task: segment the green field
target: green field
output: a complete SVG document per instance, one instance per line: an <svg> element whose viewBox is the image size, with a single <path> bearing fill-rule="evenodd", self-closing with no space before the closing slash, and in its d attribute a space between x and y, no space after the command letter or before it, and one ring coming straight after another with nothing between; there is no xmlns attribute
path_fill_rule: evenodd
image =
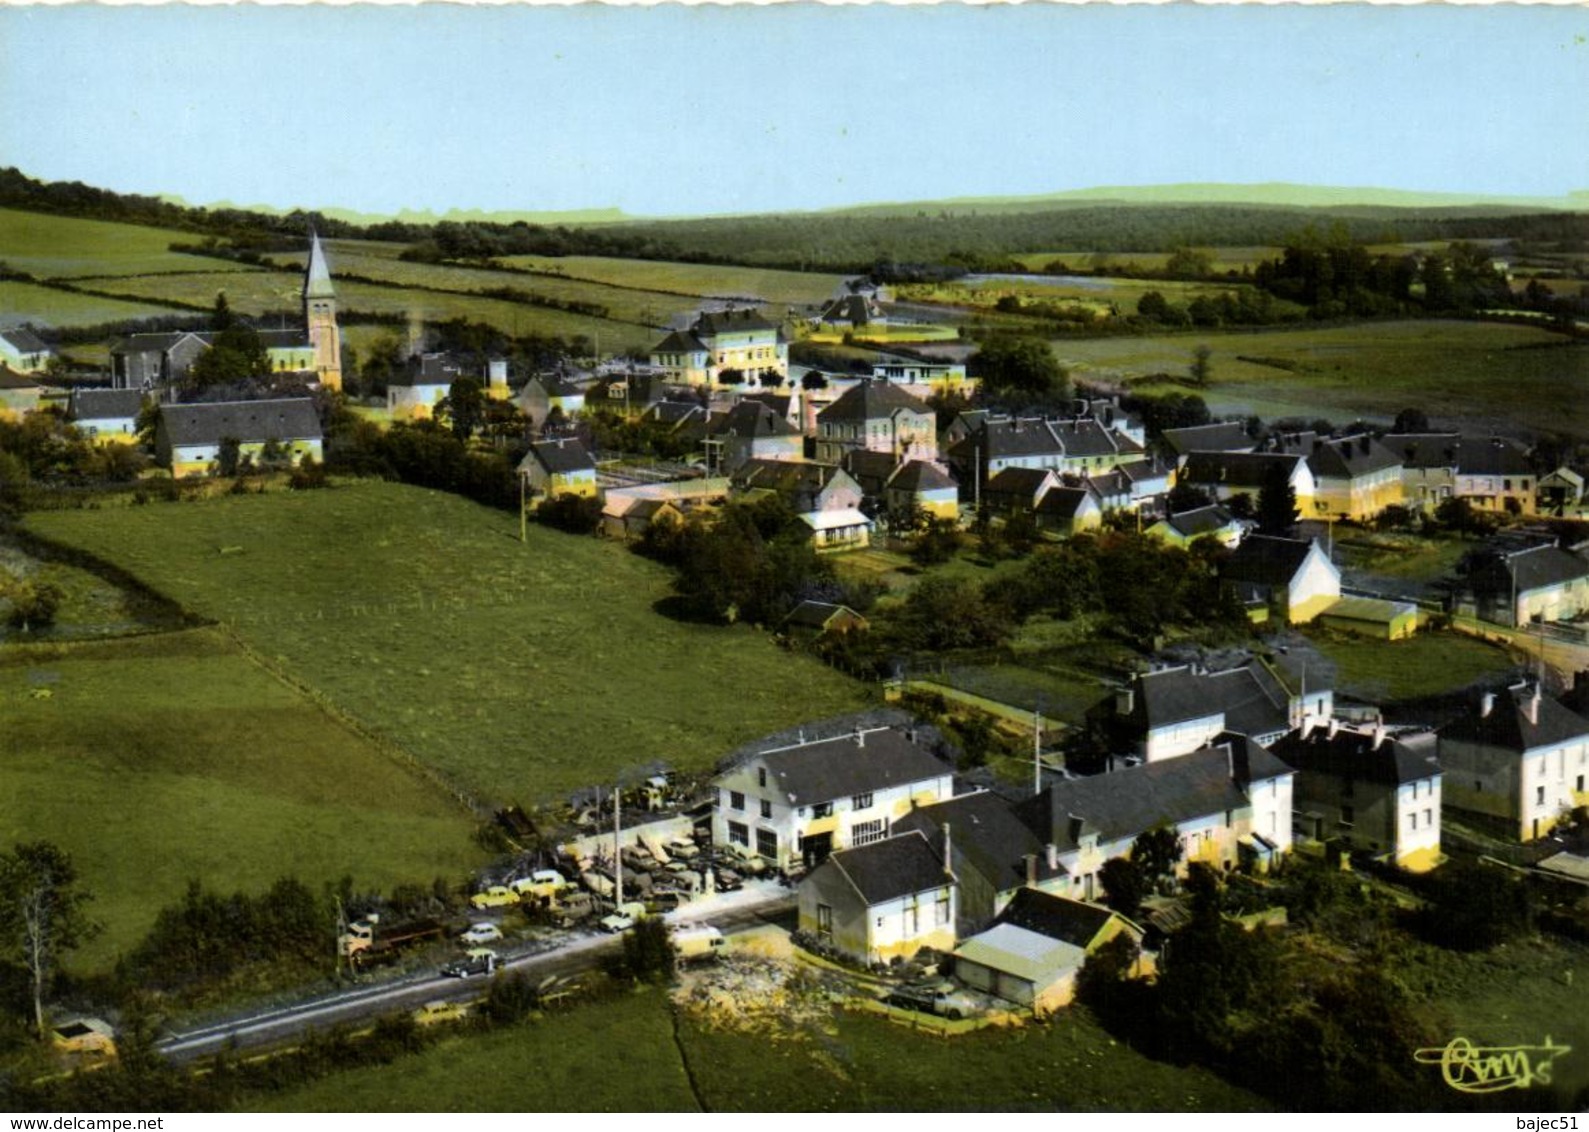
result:
<svg viewBox="0 0 1589 1132"><path fill-rule="evenodd" d="M1130 269L1138 272L1149 273L1164 270L1172 253L1127 251L1111 252L1071 250L1067 251L1023 253L1010 258L1028 270L1039 272L1058 260L1073 271L1095 270L1101 267L1112 270ZM1263 260L1280 257L1284 249L1279 246L1206 247L1193 248L1210 255L1213 271L1220 274L1252 267Z"/></svg>
<svg viewBox="0 0 1589 1132"><path fill-rule="evenodd" d="M1425 632L1401 641L1387 642L1319 632L1313 634L1313 643L1337 668L1333 690L1371 702L1431 695L1462 688L1483 677L1512 669L1515 663L1506 650L1454 632Z"/></svg>
<svg viewBox="0 0 1589 1132"><path fill-rule="evenodd" d="M113 321L189 313L154 302L113 299L78 294L16 281L0 281L0 311L5 315L5 325L27 322L48 326L81 326Z"/></svg>
<svg viewBox="0 0 1589 1132"><path fill-rule="evenodd" d="M727 750L767 732L861 706L863 689L814 661L791 657L750 627L722 628L676 623L651 608L670 592L668 572L612 544L531 526L528 546L518 543L516 518L440 492L370 481L319 492L226 497L205 503L30 515L30 528L108 558L200 614L232 623L246 639L338 704L467 788L493 801L549 799L657 758L690 770L708 770Z"/></svg>
<svg viewBox="0 0 1589 1132"><path fill-rule="evenodd" d="M7 757L0 763L0 835L7 846L21 839L53 839L72 854L95 898L91 911L107 928L73 963L103 969L144 935L159 908L178 899L194 877L213 889L261 891L283 875L295 875L314 886L351 874L361 890L442 876L459 879L484 858L472 840L474 821L438 788L426 783L252 663L214 628L65 646L0 646L0 709Z"/></svg>
<svg viewBox="0 0 1589 1132"><path fill-rule="evenodd" d="M250 270L245 264L229 265L222 261L168 252L170 243L198 243L201 237L192 233L0 208L0 262L40 278L70 278L200 270Z"/></svg>
<svg viewBox="0 0 1589 1132"><path fill-rule="evenodd" d="M915 1033L880 1018L844 1013L820 1032L793 1031L772 1037L727 1031L707 1032L684 1016L675 1031L665 997L653 990L587 1006L531 1024L478 1036L457 1034L424 1052L382 1067L356 1070L269 1098L269 1111L723 1111L739 1112L886 1111L1248 1111L1264 1107L1261 1099L1198 1068L1178 1068L1150 1060L1109 1038L1080 1010L1066 1012L1050 1024L1013 1031L988 1031L947 1039Z"/></svg>
<svg viewBox="0 0 1589 1132"><path fill-rule="evenodd" d="M504 257L503 262L511 266L563 274L572 280L585 280L610 286L677 293L686 303L688 297L754 298L772 304L807 305L827 300L845 277L826 273L585 256L554 257L532 256Z"/></svg>
<svg viewBox="0 0 1589 1132"><path fill-rule="evenodd" d="M1186 374L1195 347L1205 343L1212 348L1213 385L1202 394L1216 413L1351 419L1361 415L1389 420L1407 406L1422 408L1437 426L1496 427L1565 432L1589 440L1589 345L1567 343L1561 336L1530 327L1464 321L1402 321L1320 329L1205 332L1163 336L1062 341L1055 345L1056 353L1077 379L1132 383L1145 393L1168 388L1139 381L1155 373Z"/></svg>

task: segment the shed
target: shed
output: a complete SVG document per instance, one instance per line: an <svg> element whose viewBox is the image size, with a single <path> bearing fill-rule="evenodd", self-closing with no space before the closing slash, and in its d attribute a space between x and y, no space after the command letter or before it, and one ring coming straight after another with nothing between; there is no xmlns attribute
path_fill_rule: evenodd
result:
<svg viewBox="0 0 1589 1132"><path fill-rule="evenodd" d="M1411 637L1417 629L1418 611L1414 603L1345 595L1326 608L1319 616L1320 623L1327 627L1370 637L1392 641Z"/></svg>

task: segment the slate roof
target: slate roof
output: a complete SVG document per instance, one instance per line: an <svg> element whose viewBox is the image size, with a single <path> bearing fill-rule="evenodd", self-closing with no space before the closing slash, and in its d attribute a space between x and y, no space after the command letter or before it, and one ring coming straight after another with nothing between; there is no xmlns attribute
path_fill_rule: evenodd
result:
<svg viewBox="0 0 1589 1132"><path fill-rule="evenodd" d="M1367 435L1355 437L1316 439L1306 455L1311 469L1318 476L1336 479L1351 479L1402 466L1402 459L1390 449Z"/></svg>
<svg viewBox="0 0 1589 1132"><path fill-rule="evenodd" d="M20 353L29 354L48 352L51 348L32 331L25 327L0 329L0 336Z"/></svg>
<svg viewBox="0 0 1589 1132"><path fill-rule="evenodd" d="M980 791L917 808L894 823L894 832L918 831L928 836L932 848L941 858L943 825L949 824L951 844L961 860L960 867L974 868L997 893L1022 886L1027 880L1026 857L1034 856L1039 881L1066 874L1065 868L1049 869L1045 844L1022 822L1006 799L991 791Z"/></svg>
<svg viewBox="0 0 1589 1132"><path fill-rule="evenodd" d="M1522 593L1563 584L1589 576L1589 562L1556 546L1543 545L1509 553L1500 559L1501 566L1515 581L1518 592Z"/></svg>
<svg viewBox="0 0 1589 1132"><path fill-rule="evenodd" d="M890 728L862 732L859 743L855 734L842 735L753 756L765 766L778 787L795 805L806 806L897 786L928 781L952 774L952 769L902 731Z"/></svg>
<svg viewBox="0 0 1589 1132"><path fill-rule="evenodd" d="M1178 456L1187 455L1193 452L1204 452L1253 450L1256 442L1247 435L1243 422L1222 422L1208 425L1166 429L1160 434L1165 445Z"/></svg>
<svg viewBox="0 0 1589 1132"><path fill-rule="evenodd" d="M218 444L224 438L233 438L246 444L271 440L319 440L322 435L321 425L312 401L308 397L252 401L166 405L161 408L161 427L172 445L177 446Z"/></svg>
<svg viewBox="0 0 1589 1132"><path fill-rule="evenodd" d="M152 352L165 353L183 339L193 337L205 345L209 345L209 337L205 333L194 331L178 331L174 332L145 332L132 334L117 340L111 347L111 354L147 353Z"/></svg>
<svg viewBox="0 0 1589 1132"><path fill-rule="evenodd" d="M312 344L304 331L291 329L269 329L256 332L263 347L267 349L294 349L309 348Z"/></svg>
<svg viewBox="0 0 1589 1132"><path fill-rule="evenodd" d="M995 921L999 924L1009 924L1085 950L1116 916L1108 907L1067 898L1028 888L1017 892Z"/></svg>
<svg viewBox="0 0 1589 1132"><path fill-rule="evenodd" d="M392 385L407 386L449 384L466 374L462 363L446 353L429 353L410 356L407 362L406 373L402 379L390 381Z"/></svg>
<svg viewBox="0 0 1589 1132"><path fill-rule="evenodd" d="M999 495L1015 495L1033 499L1045 483L1052 483L1055 478L1050 470L1024 467L1009 467L990 477L983 486L984 493ZM1059 489L1050 487L1049 492Z"/></svg>
<svg viewBox="0 0 1589 1132"><path fill-rule="evenodd" d="M1494 706L1488 716L1482 716L1480 704L1471 704L1466 713L1439 731L1440 739L1480 744L1519 753L1589 738L1589 721L1573 712L1550 696L1540 695L1537 705L1537 720L1532 718L1534 687L1519 685L1495 694Z"/></svg>
<svg viewBox="0 0 1589 1132"><path fill-rule="evenodd" d="M1017 812L1034 833L1064 850L1078 847L1078 823L1096 832L1103 843L1134 836L1160 823L1176 823L1249 805L1246 793L1232 780L1232 761L1245 753L1251 781L1260 781L1292 773L1290 769L1263 749L1236 738L1213 747L1103 775L1054 783L1037 795L1017 804Z"/></svg>
<svg viewBox="0 0 1589 1132"><path fill-rule="evenodd" d="M745 308L702 313L691 326L692 332L703 338L716 336L720 334L762 330L778 330L781 324L765 317L756 309Z"/></svg>
<svg viewBox="0 0 1589 1132"><path fill-rule="evenodd" d="M860 294L848 294L835 299L828 303L819 316L820 320L826 322L847 322L857 326L864 325L881 317L881 310L865 296Z"/></svg>
<svg viewBox="0 0 1589 1132"><path fill-rule="evenodd" d="M536 384L549 399L569 398L582 396L584 391L558 373L535 374L526 385L526 390L531 383Z"/></svg>
<svg viewBox="0 0 1589 1132"><path fill-rule="evenodd" d="M840 464L861 486L868 495L877 496L890 482L890 477L894 476L898 467L896 457L890 452L882 452L863 449L850 449L844 453Z"/></svg>
<svg viewBox="0 0 1589 1132"><path fill-rule="evenodd" d="M1043 419L984 420L979 430L963 439L952 450L958 460L975 460L979 454L983 460L1009 459L1024 456L1058 455L1062 453L1062 445Z"/></svg>
<svg viewBox="0 0 1589 1132"><path fill-rule="evenodd" d="M135 418L142 409L143 395L138 389L87 389L79 388L72 392L69 404L71 419L76 420L93 420Z"/></svg>
<svg viewBox="0 0 1589 1132"><path fill-rule="evenodd" d="M1048 426L1069 458L1085 458L1115 455L1121 453L1139 455L1144 452L1143 447L1129 437L1112 429L1106 428L1095 419L1089 417L1050 422Z"/></svg>
<svg viewBox="0 0 1589 1132"><path fill-rule="evenodd" d="M1043 495L1034 508L1035 513L1040 516L1072 519L1080 513L1088 501L1094 497L1092 491L1087 488L1059 486L1052 488Z"/></svg>
<svg viewBox="0 0 1589 1132"><path fill-rule="evenodd" d="M825 630L828 621L838 614L845 613L863 622L864 618L854 610L845 605L807 600L803 600L794 608L784 620L784 624L808 629Z"/></svg>
<svg viewBox="0 0 1589 1132"><path fill-rule="evenodd" d="M1223 579L1269 586L1287 586L1299 571L1314 545L1311 541L1252 534L1245 538L1221 567L1220 574Z"/></svg>
<svg viewBox="0 0 1589 1132"><path fill-rule="evenodd" d="M13 389L41 389L40 383L35 379L16 372L3 364L0 364L0 388Z"/></svg>
<svg viewBox="0 0 1589 1132"><path fill-rule="evenodd" d="M650 354L667 353L695 353L706 352L707 348L696 336L688 331L676 330L667 335L662 341L651 347Z"/></svg>
<svg viewBox="0 0 1589 1132"><path fill-rule="evenodd" d="M334 291L329 270L322 247L317 234L312 233L310 253L307 264L304 292L304 298L334 298Z"/></svg>
<svg viewBox="0 0 1589 1132"><path fill-rule="evenodd" d="M782 417L787 420L793 398L792 395L768 392L757 392L744 395L743 401L758 402L767 406Z"/></svg>
<svg viewBox="0 0 1589 1132"><path fill-rule="evenodd" d="M923 414L932 412L926 404L897 385L870 380L863 380L855 384L832 403L818 413L818 424L837 422L851 423L885 419L902 410Z"/></svg>
<svg viewBox="0 0 1589 1132"><path fill-rule="evenodd" d="M957 488L957 482L941 465L927 461L911 460L903 464L888 482L889 489L919 493Z"/></svg>
<svg viewBox="0 0 1589 1132"><path fill-rule="evenodd" d="M1387 736L1376 750L1373 735L1340 728L1332 738L1326 728L1316 728L1305 738L1299 733L1283 737L1270 748L1271 753L1298 771L1323 774L1355 781L1395 785L1439 776L1441 772L1437 752L1437 738L1433 732L1410 733L1402 736Z"/></svg>
<svg viewBox="0 0 1589 1132"><path fill-rule="evenodd" d="M1400 456L1404 466L1419 469L1449 468L1466 475L1528 475L1530 471L1525 449L1513 442L1502 438L1468 439L1454 433L1426 433L1422 434L1387 434L1382 439L1386 447Z"/></svg>
<svg viewBox="0 0 1589 1132"><path fill-rule="evenodd" d="M891 837L862 847L834 852L825 864L830 865L848 880L870 907L898 898L945 886L950 880L943 868L941 859L935 854L922 834L910 833Z"/></svg>
<svg viewBox="0 0 1589 1132"><path fill-rule="evenodd" d="M1227 528L1234 520L1230 512L1220 505L1210 505L1168 516L1164 521L1169 526L1186 539L1215 532Z"/></svg>
<svg viewBox="0 0 1589 1132"><path fill-rule="evenodd" d="M1193 451L1187 458L1183 470L1183 480L1199 484L1220 484L1257 491L1263 487L1276 468L1282 469L1288 481L1304 458L1293 453L1215 452Z"/></svg>
<svg viewBox="0 0 1589 1132"><path fill-rule="evenodd" d="M534 459L549 475L564 474L595 469L595 462L579 439L566 439L546 440L532 444L525 460Z"/></svg>
<svg viewBox="0 0 1589 1132"><path fill-rule="evenodd" d="M1136 682L1137 701L1131 715L1150 730L1224 713L1224 730L1240 735L1263 736L1285 731L1290 727L1290 692L1262 663L1256 662L1214 673L1201 673L1184 666L1143 674Z"/></svg>
<svg viewBox="0 0 1589 1132"><path fill-rule="evenodd" d="M741 437L787 437L799 435L799 431L789 424L787 420L765 404L758 401L742 400L726 413L709 430L710 435L721 435L726 434Z"/></svg>

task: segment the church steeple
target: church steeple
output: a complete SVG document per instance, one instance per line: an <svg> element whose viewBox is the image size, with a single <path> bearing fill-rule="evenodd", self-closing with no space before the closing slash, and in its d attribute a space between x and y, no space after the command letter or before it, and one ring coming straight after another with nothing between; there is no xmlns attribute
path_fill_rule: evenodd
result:
<svg viewBox="0 0 1589 1132"><path fill-rule="evenodd" d="M306 272L303 294L306 328L314 354L314 365L317 379L322 387L340 391L342 384L340 361L340 337L336 319L336 300L328 265L317 233L312 231L310 252Z"/></svg>

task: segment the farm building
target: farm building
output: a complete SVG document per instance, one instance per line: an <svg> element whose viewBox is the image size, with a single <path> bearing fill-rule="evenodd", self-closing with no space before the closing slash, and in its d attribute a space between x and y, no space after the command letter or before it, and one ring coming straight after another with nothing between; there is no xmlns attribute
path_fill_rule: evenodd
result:
<svg viewBox="0 0 1589 1132"><path fill-rule="evenodd" d="M1413 636L1418 624L1418 610L1414 603L1355 596L1343 596L1327 607L1317 616L1318 623L1326 627L1385 640L1398 640Z"/></svg>

